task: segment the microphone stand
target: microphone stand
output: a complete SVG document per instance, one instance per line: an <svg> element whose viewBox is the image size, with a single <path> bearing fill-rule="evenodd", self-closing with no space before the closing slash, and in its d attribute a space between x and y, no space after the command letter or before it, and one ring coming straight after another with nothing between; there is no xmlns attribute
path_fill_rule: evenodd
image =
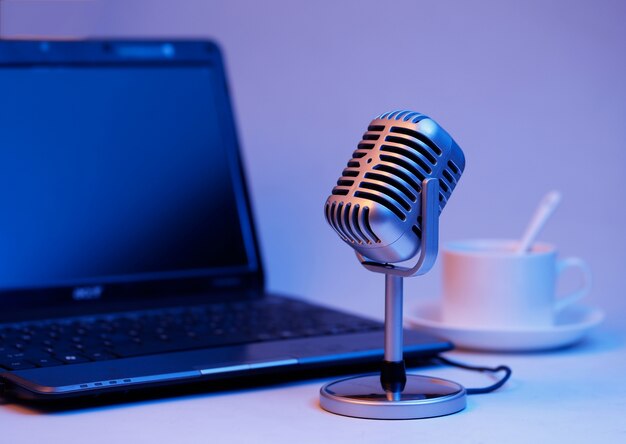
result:
<svg viewBox="0 0 626 444"><path fill-rule="evenodd" d="M384 344L384 359L382 364L380 377L381 383L390 401L399 400L399 395L405 387L406 381L406 372L403 357L403 277L391 274L385 274L385 321Z"/></svg>
<svg viewBox="0 0 626 444"><path fill-rule="evenodd" d="M444 379L413 375L406 375L403 353L403 278L421 275L427 273L435 263L438 251L439 183L437 179L429 178L422 182L421 206L422 230L421 247L417 262L411 267L402 267L389 264L368 261L364 256L356 252L357 257L363 266L370 271L385 274L385 321L384 354L380 377L369 375L358 376L329 383L320 389L320 404L325 410L347 416L374 419L414 419L448 415L464 409L466 405L466 391L461 385Z"/></svg>

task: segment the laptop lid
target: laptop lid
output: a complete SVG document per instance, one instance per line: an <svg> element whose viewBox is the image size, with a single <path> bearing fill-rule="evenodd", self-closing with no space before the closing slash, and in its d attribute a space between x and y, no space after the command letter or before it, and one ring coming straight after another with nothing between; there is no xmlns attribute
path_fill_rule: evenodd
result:
<svg viewBox="0 0 626 444"><path fill-rule="evenodd" d="M136 304L150 306L163 300L198 294L208 298L230 292L258 294L263 285L263 274L243 174L222 59L217 46L211 42L171 41L57 42L1 41L0 50L0 254L0 322L34 316L82 312Z"/></svg>

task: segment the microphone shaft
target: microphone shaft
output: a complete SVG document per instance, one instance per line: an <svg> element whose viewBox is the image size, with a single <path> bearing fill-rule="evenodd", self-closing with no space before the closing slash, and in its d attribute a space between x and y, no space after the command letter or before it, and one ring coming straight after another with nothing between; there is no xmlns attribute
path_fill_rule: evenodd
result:
<svg viewBox="0 0 626 444"><path fill-rule="evenodd" d="M403 278L397 275L385 274L385 323L384 346L384 360L388 362L399 362L403 361Z"/></svg>

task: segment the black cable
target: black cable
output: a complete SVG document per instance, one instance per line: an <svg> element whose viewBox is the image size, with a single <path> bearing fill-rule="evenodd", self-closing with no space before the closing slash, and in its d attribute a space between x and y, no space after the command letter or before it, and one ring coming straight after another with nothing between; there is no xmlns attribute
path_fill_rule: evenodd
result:
<svg viewBox="0 0 626 444"><path fill-rule="evenodd" d="M506 383L512 374L512 371L510 367L503 365L495 367L489 367L475 366L454 361L440 356L438 356L432 359L435 362L460 368L473 371L486 372L494 374L501 372L505 372L503 377L495 383L489 386L477 388L466 388L467 394L482 394L489 393L498 389Z"/></svg>

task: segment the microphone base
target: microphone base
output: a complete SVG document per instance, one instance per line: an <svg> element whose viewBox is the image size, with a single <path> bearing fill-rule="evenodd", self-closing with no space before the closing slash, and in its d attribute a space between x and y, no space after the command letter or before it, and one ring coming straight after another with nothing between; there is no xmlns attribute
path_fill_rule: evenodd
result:
<svg viewBox="0 0 626 444"><path fill-rule="evenodd" d="M326 411L345 416L372 419L415 419L435 417L449 415L463 410L466 406L466 391L464 387L454 382L444 379L414 375L407 375L406 385L402 391L397 392L385 391L381 384L379 374L372 374L353 377L332 382L323 386L320 391L320 406Z"/></svg>

